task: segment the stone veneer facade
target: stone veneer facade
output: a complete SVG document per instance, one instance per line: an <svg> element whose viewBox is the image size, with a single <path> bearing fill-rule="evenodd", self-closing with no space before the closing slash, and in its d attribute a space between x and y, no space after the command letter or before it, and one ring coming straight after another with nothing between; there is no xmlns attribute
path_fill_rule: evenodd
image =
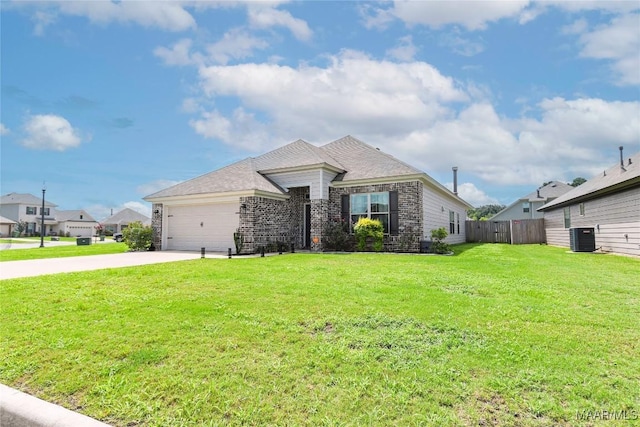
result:
<svg viewBox="0 0 640 427"><path fill-rule="evenodd" d="M368 185L340 188L330 188L329 195L329 215L326 219L341 219L341 196L345 194L369 193L398 191L398 214L399 234L395 236L385 234L384 241L384 251L393 252L420 252L420 240L424 240L423 215L423 184L419 181L412 181L408 182Z"/></svg>
<svg viewBox="0 0 640 427"><path fill-rule="evenodd" d="M398 191L398 211L399 236L384 235L384 250L394 252L420 252L420 240L424 239L423 218L423 184L418 181L358 186L341 188L329 188L329 200L309 200L309 187L290 188L288 200L279 200L256 196L240 197L239 230L244 236L243 254L255 253L259 251L261 246L279 242L290 246L292 242L297 249L304 248L304 204L311 204L310 250L315 251L322 251L325 228L329 220L341 220L341 195L346 194ZM153 243L157 251L162 249L161 232L162 228L163 204L155 202L152 206Z"/></svg>
<svg viewBox="0 0 640 427"><path fill-rule="evenodd" d="M162 250L162 229L163 207L163 203L153 203L152 206L152 215L151 219L152 235L152 242L155 250Z"/></svg>

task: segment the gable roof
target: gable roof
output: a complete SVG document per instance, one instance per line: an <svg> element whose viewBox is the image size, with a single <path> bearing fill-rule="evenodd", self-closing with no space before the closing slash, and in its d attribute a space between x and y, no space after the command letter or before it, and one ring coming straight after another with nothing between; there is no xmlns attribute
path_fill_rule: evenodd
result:
<svg viewBox="0 0 640 427"><path fill-rule="evenodd" d="M1 216L0 217L0 224L16 224L17 222L8 218Z"/></svg>
<svg viewBox="0 0 640 427"><path fill-rule="evenodd" d="M569 191L573 189L571 185L558 181L553 181L549 183L530 193L518 200L519 201L525 200L531 202L543 202L552 199L556 198Z"/></svg>
<svg viewBox="0 0 640 427"><path fill-rule="evenodd" d="M300 139L257 157L243 160L144 197L144 200L153 201L165 198L252 191L281 195L287 195L286 191L270 179L269 174L283 171L313 168L334 170L338 174L334 181L345 185L349 183L370 180L393 180L404 177L423 181L433 189L457 200L469 207L470 205L425 173L351 136L347 136L322 146L318 147Z"/></svg>
<svg viewBox="0 0 640 427"><path fill-rule="evenodd" d="M262 173L270 171L288 169L298 169L302 167L315 166L322 166L329 167L341 171L345 170L341 163L321 148L300 139L299 140L264 154L254 159L256 168Z"/></svg>
<svg viewBox="0 0 640 427"><path fill-rule="evenodd" d="M73 221L77 221L96 222L94 218L85 211L83 210L68 210L64 211L56 211L56 220L59 222Z"/></svg>
<svg viewBox="0 0 640 427"><path fill-rule="evenodd" d="M13 204L17 204L35 206L42 206L42 199L28 193L8 193L10 194L3 195L0 199L0 204L7 205ZM57 205L53 203L45 201L45 206L50 207L57 207Z"/></svg>
<svg viewBox="0 0 640 427"><path fill-rule="evenodd" d="M320 147L324 151L333 158L339 158L343 168L346 172L341 178L342 181L362 180L368 179L423 174L425 173L351 136L347 136Z"/></svg>
<svg viewBox="0 0 640 427"><path fill-rule="evenodd" d="M129 208L126 208L100 222L104 224L128 224L136 221L140 221L144 224L150 223L151 219L148 217L140 213Z"/></svg>
<svg viewBox="0 0 640 427"><path fill-rule="evenodd" d="M543 211L566 206L572 204L599 197L612 193L640 186L640 152L638 152L628 158L628 162L622 167L619 163L611 167L602 173L597 175L570 191L562 195L538 209L539 211Z"/></svg>
<svg viewBox="0 0 640 427"><path fill-rule="evenodd" d="M184 182L178 184L145 197L144 200L168 197L183 196L216 193L236 192L254 190L284 194L284 190L263 176L258 172L253 158L248 158Z"/></svg>

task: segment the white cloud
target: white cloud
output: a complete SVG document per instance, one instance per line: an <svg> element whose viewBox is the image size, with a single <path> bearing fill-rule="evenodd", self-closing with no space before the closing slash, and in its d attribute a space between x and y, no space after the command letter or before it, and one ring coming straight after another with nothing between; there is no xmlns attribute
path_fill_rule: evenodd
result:
<svg viewBox="0 0 640 427"><path fill-rule="evenodd" d="M139 185L136 189L136 192L144 196L147 196L154 193L177 184L181 182L180 181L161 179Z"/></svg>
<svg viewBox="0 0 640 427"><path fill-rule="evenodd" d="M445 33L440 37L439 41L441 45L448 47L454 52L460 55L468 57L474 56L484 51L484 47L483 43L462 37L458 31L449 33Z"/></svg>
<svg viewBox="0 0 640 427"><path fill-rule="evenodd" d="M34 149L62 151L79 146L82 142L82 138L79 131L73 128L69 122L65 118L55 115L35 115L30 117L24 125L24 129L26 136L20 143L27 148Z"/></svg>
<svg viewBox="0 0 640 427"><path fill-rule="evenodd" d="M581 56L586 58L603 59L612 61L611 67L617 78L616 82L620 85L640 85L640 14L635 13L614 17L608 24L600 26L592 31L584 33L580 36L580 42L582 46Z"/></svg>
<svg viewBox="0 0 640 427"><path fill-rule="evenodd" d="M458 87L452 79L444 76L428 63L416 62L399 64L387 61L376 61L359 52L343 51L340 55L329 57L329 64L325 68L302 65L296 68L271 64L243 64L231 66L213 66L200 68L201 85L207 97L232 96L239 98L245 110L243 114L234 113L234 117L224 117L220 111L214 111L203 115L202 119L191 123L198 133L208 137L231 141L233 122L241 118L246 122L248 111L256 110L268 116L273 137L295 138L309 134L310 128L320 138L366 130L366 134L392 134L403 133L412 128L420 127L451 114L447 104L468 100L466 93Z"/></svg>
<svg viewBox="0 0 640 427"><path fill-rule="evenodd" d="M393 48L386 51L386 55L397 60L401 61L408 62L413 60L417 52L417 48L413 43L412 37L411 35L400 38L397 46Z"/></svg>
<svg viewBox="0 0 640 427"><path fill-rule="evenodd" d="M266 2L252 2L248 4L248 16L251 27L256 28L263 29L275 27L284 27L290 30L293 35L299 40L306 41L312 37L313 33L305 21L294 17L287 11L280 10L276 9L274 5L271 5Z"/></svg>
<svg viewBox="0 0 640 427"><path fill-rule="evenodd" d="M178 41L169 48L163 47L156 47L152 53L158 57L164 60L165 64L177 66L194 65L201 64L203 59L201 55L196 53L192 55L191 52L192 40L187 38Z"/></svg>
<svg viewBox="0 0 640 427"><path fill-rule="evenodd" d="M0 135L6 135L10 133L10 131L4 124L0 123Z"/></svg>
<svg viewBox="0 0 640 427"><path fill-rule="evenodd" d="M265 150L271 148L270 144L278 143L281 141L274 141L273 135L269 126L256 120L253 114L247 112L242 108L237 108L229 118L225 117L216 110L209 112L203 112L200 119L190 121L189 124L196 132L206 138L217 139L228 145L256 152Z"/></svg>
<svg viewBox="0 0 640 427"><path fill-rule="evenodd" d="M492 204L500 204L498 200L488 195L483 191L479 189L472 183L463 183L458 185L458 194L462 199L466 201L470 204L475 207ZM451 190L453 190L453 183L446 183L445 186Z"/></svg>
<svg viewBox="0 0 640 427"><path fill-rule="evenodd" d="M209 45L206 49L210 59L215 63L222 64L226 64L232 59L242 59L253 56L254 49L265 49L269 44L263 40L251 35L242 29L238 28L231 30L224 34L223 38L219 41Z"/></svg>
<svg viewBox="0 0 640 427"><path fill-rule="evenodd" d="M111 1L57 1L56 4L60 13L76 16L82 16L87 18L93 23L105 25L112 22L129 23L136 23L145 27L152 27L172 31L183 31L196 27L196 21L183 5L177 2L163 2L125 1L116 3Z"/></svg>
<svg viewBox="0 0 640 427"><path fill-rule="evenodd" d="M441 1L394 1L391 8L380 8L367 11L370 15L366 19L365 25L369 27L378 27L387 25L393 17L401 20L408 25L424 25L433 28L440 28L446 25L460 25L470 30L482 30L486 28L488 23L497 21L504 18L514 18L519 16L529 4L529 0L514 0L510 1L451 1L447 2Z"/></svg>

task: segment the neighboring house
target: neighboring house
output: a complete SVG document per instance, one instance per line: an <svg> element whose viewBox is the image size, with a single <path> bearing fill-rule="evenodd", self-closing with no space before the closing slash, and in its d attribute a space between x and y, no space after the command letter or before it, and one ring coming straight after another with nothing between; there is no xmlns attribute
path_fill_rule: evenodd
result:
<svg viewBox="0 0 640 427"><path fill-rule="evenodd" d="M444 227L450 232L447 243L464 243L466 212L471 206L425 173L352 137L348 136L320 147L299 140L257 157L246 159L150 195L143 199L152 203L152 226L154 230L154 244L157 249L198 250L203 247L214 252L234 248L234 231L242 233L244 240L243 253L250 253L271 242L293 243L296 247L322 251L329 221L343 221L351 226L362 216L381 220L385 230L385 250L419 252L421 240L428 240L432 229Z"/></svg>
<svg viewBox="0 0 640 427"><path fill-rule="evenodd" d="M626 160L621 157L620 163L610 168L540 208L544 214L547 242L552 245L570 247L570 228L579 227L594 228L596 248L600 248L604 251L640 256L640 153L636 153Z"/></svg>
<svg viewBox="0 0 640 427"><path fill-rule="evenodd" d="M41 232L42 218L42 199L27 193L10 193L0 198L0 215L16 222L24 221L26 224L26 229L23 233L26 235L33 235ZM58 223L55 219L55 211L56 205L45 200L44 217L45 231L45 235L51 234L53 227Z"/></svg>
<svg viewBox="0 0 640 427"><path fill-rule="evenodd" d="M113 233L121 232L125 228L132 222L139 221L143 223L143 225L151 225L151 219L144 215L129 208L125 208L117 213L105 219L101 222L106 231Z"/></svg>
<svg viewBox="0 0 640 427"><path fill-rule="evenodd" d="M490 221L500 221L530 219L536 219L543 218L543 213L536 211L541 207L574 188L568 184L556 181L552 181L533 192L522 197L507 207L490 218Z"/></svg>
<svg viewBox="0 0 640 427"><path fill-rule="evenodd" d="M60 235L67 235L75 237L91 237L97 233L95 227L99 223L84 210L70 210L68 211L58 211L56 216L57 224L54 228L54 232Z"/></svg>
<svg viewBox="0 0 640 427"><path fill-rule="evenodd" d="M11 219L0 216L0 237L12 236L13 227L17 224L16 221L11 220Z"/></svg>

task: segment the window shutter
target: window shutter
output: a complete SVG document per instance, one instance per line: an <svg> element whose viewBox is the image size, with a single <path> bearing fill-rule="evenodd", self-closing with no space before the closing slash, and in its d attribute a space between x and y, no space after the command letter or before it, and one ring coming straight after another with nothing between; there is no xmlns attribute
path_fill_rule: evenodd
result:
<svg viewBox="0 0 640 427"><path fill-rule="evenodd" d="M345 194L341 196L341 218L344 223L349 224L350 222L350 196L349 194Z"/></svg>
<svg viewBox="0 0 640 427"><path fill-rule="evenodd" d="M398 195L398 191L389 191L389 207L390 211L389 224L389 231L391 235L399 235L399 216Z"/></svg>

